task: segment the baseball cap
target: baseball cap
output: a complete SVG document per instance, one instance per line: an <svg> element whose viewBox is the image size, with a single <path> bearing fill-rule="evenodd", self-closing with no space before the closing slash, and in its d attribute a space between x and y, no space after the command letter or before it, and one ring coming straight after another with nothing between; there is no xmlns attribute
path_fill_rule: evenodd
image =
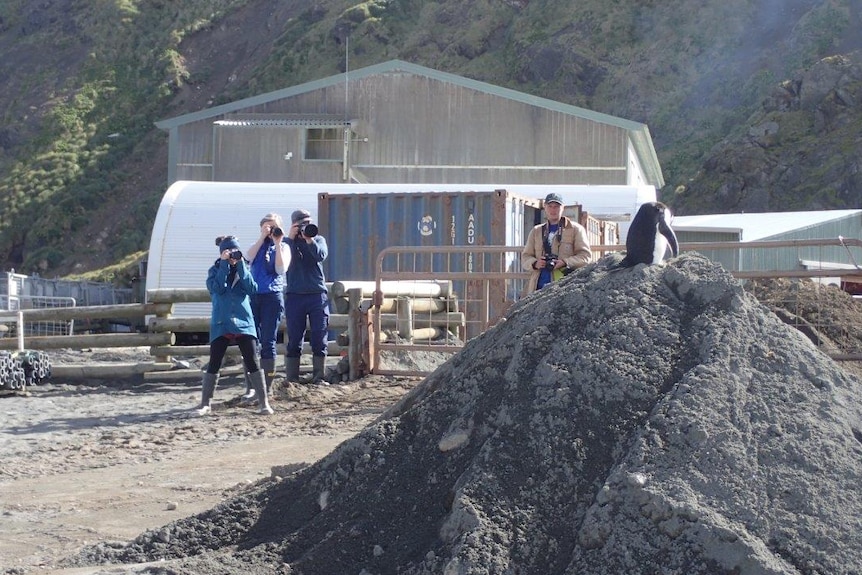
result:
<svg viewBox="0 0 862 575"><path fill-rule="evenodd" d="M306 219L310 219L311 215L309 211L303 209L299 209L294 211L291 215L291 222L294 223L300 222Z"/></svg>
<svg viewBox="0 0 862 575"><path fill-rule="evenodd" d="M545 198L544 203L557 203L563 205L562 197L558 194L553 192L548 194Z"/></svg>

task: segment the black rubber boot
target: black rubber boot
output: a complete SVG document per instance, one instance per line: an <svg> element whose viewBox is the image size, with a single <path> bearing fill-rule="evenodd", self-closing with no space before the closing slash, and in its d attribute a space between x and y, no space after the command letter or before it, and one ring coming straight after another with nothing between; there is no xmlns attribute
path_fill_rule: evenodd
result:
<svg viewBox="0 0 862 575"><path fill-rule="evenodd" d="M300 361L300 357L285 357L285 372L287 381L294 382L299 382Z"/></svg>
<svg viewBox="0 0 862 575"><path fill-rule="evenodd" d="M261 358L260 362L261 366L261 369L264 373L266 389L267 394L272 394L272 383L276 374L276 358Z"/></svg>
<svg viewBox="0 0 862 575"><path fill-rule="evenodd" d="M320 384L325 385L329 383L324 379L325 372L325 364L326 356L312 356L312 368L311 383Z"/></svg>
<svg viewBox="0 0 862 575"><path fill-rule="evenodd" d="M261 369L249 375L251 382L258 398L259 407L259 413L269 415L275 413L269 404L268 397L265 386L265 378L264 371Z"/></svg>

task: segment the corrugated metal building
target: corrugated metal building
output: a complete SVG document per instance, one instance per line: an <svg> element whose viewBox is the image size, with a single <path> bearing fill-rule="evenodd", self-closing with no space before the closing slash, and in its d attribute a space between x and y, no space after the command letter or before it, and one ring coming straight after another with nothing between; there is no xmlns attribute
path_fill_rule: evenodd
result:
<svg viewBox="0 0 862 575"><path fill-rule="evenodd" d="M179 180L270 182L373 183L462 183L644 185L660 188L664 182L649 131L646 125L404 62L395 60L158 122L156 126L169 132L169 184Z"/></svg>
<svg viewBox="0 0 862 575"><path fill-rule="evenodd" d="M839 270L862 262L862 255L857 250L834 246L797 248L793 247L764 249L746 248L745 243L750 242L816 239L859 238L862 230L862 210L843 210L729 214L717 214L675 217L672 225L680 243L699 242L740 242L740 248L731 250L701 250L702 254L721 264L730 271L794 270L811 268Z"/></svg>

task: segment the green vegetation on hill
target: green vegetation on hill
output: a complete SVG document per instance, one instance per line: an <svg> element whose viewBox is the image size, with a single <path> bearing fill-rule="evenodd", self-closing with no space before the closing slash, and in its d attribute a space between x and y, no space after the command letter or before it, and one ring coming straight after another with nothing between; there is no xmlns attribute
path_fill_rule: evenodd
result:
<svg viewBox="0 0 862 575"><path fill-rule="evenodd" d="M103 241L104 261L115 261L147 244L157 197L130 197L132 204L117 201L116 193L133 175L120 168L154 134L153 122L160 118L174 88L187 78L178 49L182 37L210 26L227 9L233 9L244 2L187 1L176 12L170 3L125 1L76 3L71 14L45 12L35 3L20 1L2 11L3 35L14 36L18 53L26 45L27 61L37 65L35 78L22 74L16 79L23 93L30 89L40 93L41 99L28 102L38 110L39 121L26 127L28 138L0 163L0 213L0 252L8 264L29 271L52 271L70 257L68 237L93 234L93 223L111 229L110 214L100 223L98 213L104 205L115 205L124 212L112 216L124 224ZM21 93L17 101L4 102L7 118L20 109L27 98ZM35 54L41 50L48 52L46 67ZM59 75L58 81L50 81L52 71Z"/></svg>
<svg viewBox="0 0 862 575"><path fill-rule="evenodd" d="M396 58L649 124L668 185L661 195L683 213L753 205L765 209L859 207L862 185L852 173L862 145L851 136L860 132L859 92L851 55L842 81L829 83L806 72L823 59L859 49L862 0L713 0L705 3L536 0L367 0L326 0L310 3L304 0L104 0L97 2L8 0L0 5L0 77L5 78L0 104L0 257L3 267L46 274L80 273L106 266L147 247L152 221L166 182L165 135L154 128L154 121L356 68ZM831 87L817 103L793 93L792 84L803 79L808 86ZM798 99L797 108L765 107L778 89ZM739 167L759 161L805 173L795 178L757 166ZM822 124L824 112L840 117L840 126Z"/></svg>

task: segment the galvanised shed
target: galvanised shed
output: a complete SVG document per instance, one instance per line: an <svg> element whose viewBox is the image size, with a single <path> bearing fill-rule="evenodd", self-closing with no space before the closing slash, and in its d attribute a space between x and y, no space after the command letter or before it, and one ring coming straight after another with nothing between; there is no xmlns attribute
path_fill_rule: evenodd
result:
<svg viewBox="0 0 862 575"><path fill-rule="evenodd" d="M368 183L459 183L645 185L662 188L664 181L647 125L397 60L382 63L157 122L156 126L169 132L168 184L181 180L269 182Z"/></svg>

